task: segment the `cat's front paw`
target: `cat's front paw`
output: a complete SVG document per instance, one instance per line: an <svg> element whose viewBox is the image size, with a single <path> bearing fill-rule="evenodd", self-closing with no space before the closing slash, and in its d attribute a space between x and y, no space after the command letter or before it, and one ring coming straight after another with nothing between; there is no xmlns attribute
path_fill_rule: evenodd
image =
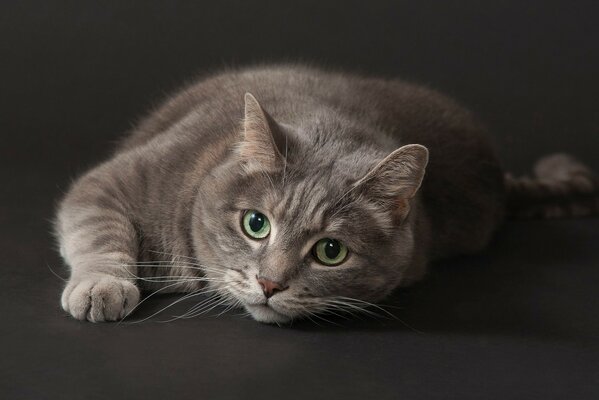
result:
<svg viewBox="0 0 599 400"><path fill-rule="evenodd" d="M92 322L113 321L124 318L138 304L140 296L140 291L134 284L129 281L124 279L106 275L107 276L99 276L87 277L78 280L71 279L63 292L61 300L63 309L69 313L75 318L81 320L87 319Z"/></svg>

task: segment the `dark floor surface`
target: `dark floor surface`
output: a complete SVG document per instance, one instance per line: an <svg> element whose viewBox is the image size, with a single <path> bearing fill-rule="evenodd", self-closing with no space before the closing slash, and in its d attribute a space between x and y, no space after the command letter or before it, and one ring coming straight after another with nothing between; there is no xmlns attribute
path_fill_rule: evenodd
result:
<svg viewBox="0 0 599 400"><path fill-rule="evenodd" d="M159 322L184 311L191 303L180 304L142 324L90 324L72 320L58 307L62 281L53 274L68 275L53 248L50 229L54 205L72 178L108 154L113 142L147 107L195 73L228 65L255 61L299 59L377 74L406 76L457 96L488 123L507 167L522 172L540 155L559 150L569 151L599 170L599 50L598 3L557 1L445 2L304 2L293 5L280 2L112 2L4 1L0 6L0 264L0 399L388 399L599 399L599 219L508 222L485 252L436 265L428 280L387 300L385 308L395 316L306 321L282 328L259 324L234 312L166 323ZM176 295L149 300L136 316L138 320L177 300Z"/></svg>

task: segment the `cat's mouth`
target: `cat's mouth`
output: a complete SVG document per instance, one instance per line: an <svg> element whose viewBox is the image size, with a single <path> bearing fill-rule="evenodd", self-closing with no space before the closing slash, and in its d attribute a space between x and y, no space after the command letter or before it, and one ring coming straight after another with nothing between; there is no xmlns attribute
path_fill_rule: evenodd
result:
<svg viewBox="0 0 599 400"><path fill-rule="evenodd" d="M285 323L289 322L292 318L291 317L280 312L275 310L272 306L265 302L266 303L249 304L245 304L246 309L252 316L256 320L260 322L267 323L277 323L275 324Z"/></svg>

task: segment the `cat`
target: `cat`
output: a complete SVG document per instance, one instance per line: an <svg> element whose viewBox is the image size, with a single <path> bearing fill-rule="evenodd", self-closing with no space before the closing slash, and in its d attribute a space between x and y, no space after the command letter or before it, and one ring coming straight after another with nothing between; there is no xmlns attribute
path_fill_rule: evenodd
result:
<svg viewBox="0 0 599 400"><path fill-rule="evenodd" d="M72 272L61 298L63 309L77 319L95 322L120 320L132 312L140 300L140 290L214 295L190 311L189 316L220 302L243 308L257 321L280 324L327 311L359 310L388 296L394 289L422 280L431 261L482 250L507 216L542 217L597 214L597 180L586 167L568 155L556 155L540 160L532 178L506 176L482 124L457 102L430 89L393 79L376 79L299 65L272 65L232 70L206 77L181 90L145 118L124 138L111 158L76 180L58 207L55 227L61 253Z"/></svg>

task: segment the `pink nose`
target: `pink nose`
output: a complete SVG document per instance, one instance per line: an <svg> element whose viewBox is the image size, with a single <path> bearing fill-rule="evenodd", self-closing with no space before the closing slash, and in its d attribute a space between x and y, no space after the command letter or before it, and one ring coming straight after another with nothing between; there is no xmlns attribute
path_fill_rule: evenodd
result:
<svg viewBox="0 0 599 400"><path fill-rule="evenodd" d="M266 298L269 298L275 294L275 293L286 290L289 287L284 287L284 286L276 282L263 278L261 278L257 277L257 280L260 285L261 286L263 291Z"/></svg>

